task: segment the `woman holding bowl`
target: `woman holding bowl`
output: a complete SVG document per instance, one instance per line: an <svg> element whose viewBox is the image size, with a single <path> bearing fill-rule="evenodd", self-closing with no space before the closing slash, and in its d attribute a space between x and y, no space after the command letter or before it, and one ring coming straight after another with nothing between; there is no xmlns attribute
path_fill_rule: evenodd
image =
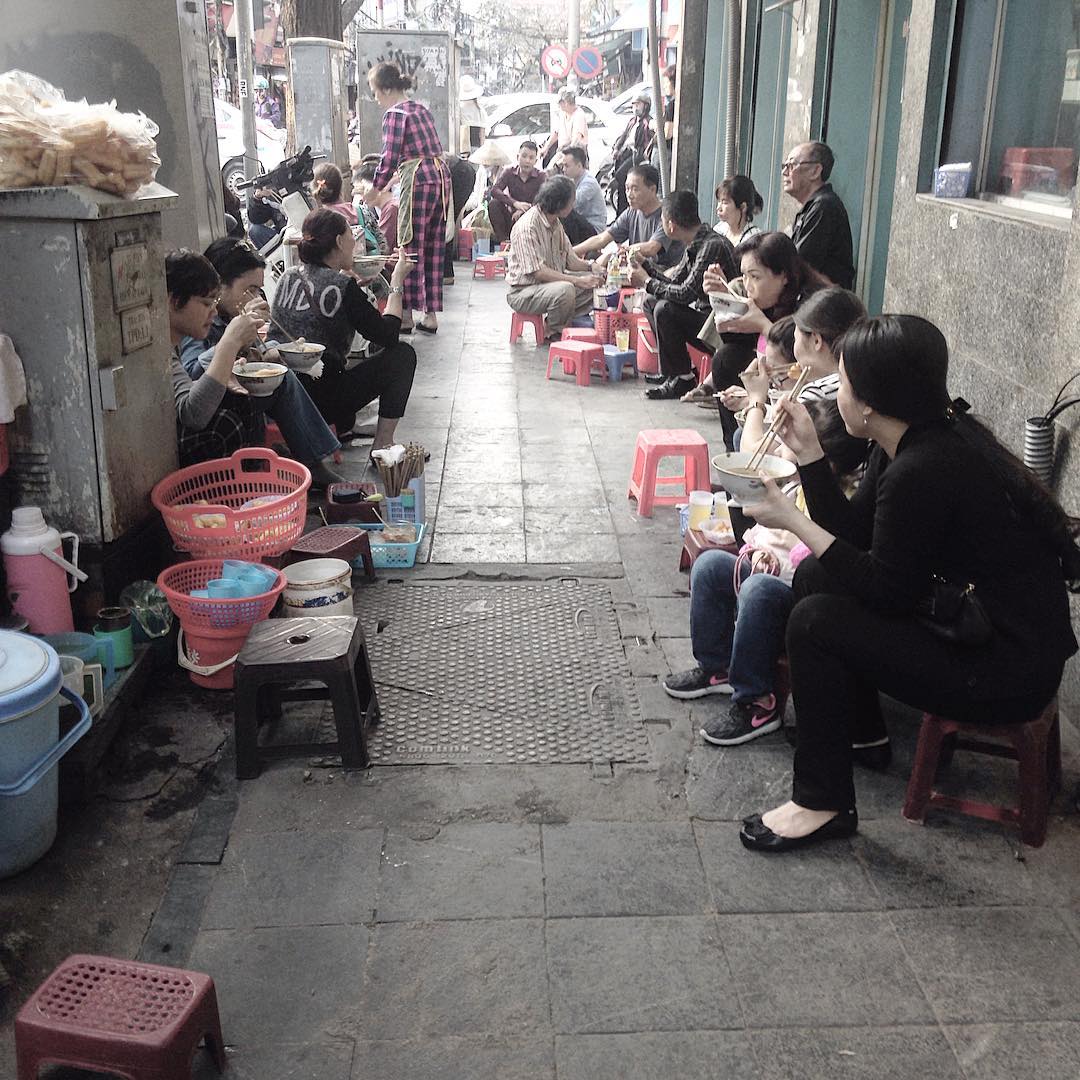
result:
<svg viewBox="0 0 1080 1080"><path fill-rule="evenodd" d="M966 402L951 402L946 386L949 349L936 326L917 316L885 315L859 322L839 341L840 368L837 404L848 431L874 443L862 483L849 501L826 463L806 407L790 400L780 402L780 436L796 457L810 516L801 515L770 480L761 501L745 508L761 524L791 530L812 552L795 573L794 586L798 600L789 619L786 638L798 727L791 801L745 819L739 838L750 849L777 853L826 838L852 836L858 824L852 775L853 747L888 744L877 695L882 692L915 708L978 724L1011 723L1036 717L1056 693L1065 661L1077 651L1065 586L1080 585L1080 556L1063 509L1041 483L985 427L966 414ZM947 642L917 616L938 589L937 579L960 591L970 585L988 623L988 637Z"/></svg>

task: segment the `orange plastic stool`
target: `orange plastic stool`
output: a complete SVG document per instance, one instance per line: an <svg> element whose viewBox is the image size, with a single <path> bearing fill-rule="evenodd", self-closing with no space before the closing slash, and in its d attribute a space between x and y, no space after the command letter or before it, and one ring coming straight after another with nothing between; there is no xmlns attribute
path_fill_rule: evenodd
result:
<svg viewBox="0 0 1080 1080"><path fill-rule="evenodd" d="M649 429L638 432L632 472L628 488L628 497L637 499L639 516L651 517L654 505L673 505L685 501L692 490L710 490L711 481L707 443L697 431L686 429ZM685 470L678 476L658 478L657 471L661 460L666 457L683 457ZM657 486L678 484L683 490L673 494L659 494Z"/></svg>
<svg viewBox="0 0 1080 1080"><path fill-rule="evenodd" d="M687 344L687 349L692 365L696 372L699 385L703 383L712 370L712 354L698 348L690 344Z"/></svg>
<svg viewBox="0 0 1080 1080"><path fill-rule="evenodd" d="M219 1073L225 1070L226 1062L214 983L209 976L195 972L99 956L73 955L59 965L23 1006L14 1022L18 1080L36 1080L40 1067L48 1063L119 1074L131 1080L190 1080L193 1057L203 1037Z"/></svg>
<svg viewBox="0 0 1080 1080"><path fill-rule="evenodd" d="M963 723L930 713L923 715L912 773L908 784L902 813L907 820L922 823L927 806L937 806L986 820L1019 826L1022 842L1035 848L1045 842L1049 803L1061 780L1060 731L1056 696L1035 719L1013 724L985 725ZM1018 760L1019 765L1018 806L1010 807L945 795L933 790L940 758L948 761L954 748ZM1007 741L1010 745L987 741L988 737Z"/></svg>
<svg viewBox="0 0 1080 1080"><path fill-rule="evenodd" d="M487 280L492 280L500 277L505 278L506 270L506 260L504 255L499 254L477 256L474 262L473 273L474 278L478 277Z"/></svg>
<svg viewBox="0 0 1080 1080"><path fill-rule="evenodd" d="M544 315L540 314L527 314L514 311L512 315L510 331L510 345L514 344L522 337L525 325L532 326L535 344L538 348L543 342L545 337Z"/></svg>
<svg viewBox="0 0 1080 1080"><path fill-rule="evenodd" d="M603 347L592 343L573 340L563 340L550 345L546 378L550 380L553 364L556 359L562 361L564 373L568 374L575 373L578 386L588 386L591 372L595 364L602 372L602 377L607 379L607 371ZM567 367L568 361L571 367Z"/></svg>

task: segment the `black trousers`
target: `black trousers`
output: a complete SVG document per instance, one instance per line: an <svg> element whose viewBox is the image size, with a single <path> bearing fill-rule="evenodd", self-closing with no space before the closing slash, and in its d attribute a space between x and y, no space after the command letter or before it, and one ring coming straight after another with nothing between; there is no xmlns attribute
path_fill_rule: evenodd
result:
<svg viewBox="0 0 1080 1080"><path fill-rule="evenodd" d="M325 371L318 380L299 372L298 377L327 423L336 427L338 433L352 429L356 412L378 397L380 418L397 419L404 415L415 373L417 353L409 343L399 341L397 345L365 359L349 370Z"/></svg>
<svg viewBox="0 0 1080 1080"><path fill-rule="evenodd" d="M808 558L798 567L793 585L798 599L787 625L786 642L797 721L797 745L794 763L793 801L809 809L846 811L856 806L852 770L852 742L870 742L885 735L878 692L916 708L960 720L991 724L1013 722L1024 716L1036 717L1056 693L1060 676L1050 685L1032 685L1026 696L973 700L966 673L971 649L946 643L911 617L886 616L871 610L845 591L815 558Z"/></svg>
<svg viewBox="0 0 1080 1080"><path fill-rule="evenodd" d="M563 226L570 244L574 246L593 236L597 235L598 230L575 209L563 221Z"/></svg>
<svg viewBox="0 0 1080 1080"><path fill-rule="evenodd" d="M707 318L707 314L682 304L648 295L645 300L644 311L655 331L661 372L665 377L685 376L691 373L692 367L687 345L692 344L706 351L706 346L698 340L697 335Z"/></svg>
<svg viewBox="0 0 1080 1080"><path fill-rule="evenodd" d="M721 347L713 354L712 367L713 388L718 392L732 386L741 386L740 375L755 357L758 335L750 334L721 334ZM718 402L718 406L725 447L729 451L734 450L734 434L738 426L733 412Z"/></svg>

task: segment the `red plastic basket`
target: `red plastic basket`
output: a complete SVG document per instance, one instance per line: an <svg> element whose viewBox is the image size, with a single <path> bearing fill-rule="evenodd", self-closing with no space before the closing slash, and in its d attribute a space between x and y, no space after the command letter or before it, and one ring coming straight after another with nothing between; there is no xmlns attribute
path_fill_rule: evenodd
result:
<svg viewBox="0 0 1080 1080"><path fill-rule="evenodd" d="M307 467L263 447L238 450L229 458L211 460L173 472L156 485L151 494L153 505L162 515L176 547L198 558L231 558L252 561L285 553L302 534L306 515L307 491L312 481ZM241 509L249 500L271 496L275 500L260 506ZM246 463L256 464L256 468L245 468Z"/></svg>
<svg viewBox="0 0 1080 1080"><path fill-rule="evenodd" d="M157 584L185 631L190 634L210 630L221 630L248 627L268 617L286 583L285 575L270 566L264 568L276 575L276 584L267 592L250 597L232 598L201 598L190 596L192 590L205 589L208 582L222 577L223 559L186 561L167 568L158 577Z"/></svg>

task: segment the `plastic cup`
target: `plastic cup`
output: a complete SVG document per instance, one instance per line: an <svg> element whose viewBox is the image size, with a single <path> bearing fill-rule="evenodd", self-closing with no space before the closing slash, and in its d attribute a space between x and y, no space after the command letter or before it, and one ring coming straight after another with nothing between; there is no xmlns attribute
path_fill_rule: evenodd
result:
<svg viewBox="0 0 1080 1080"><path fill-rule="evenodd" d="M625 352L629 351L629 345L630 333L629 328L615 330L615 342L617 350L621 352Z"/></svg>
<svg viewBox="0 0 1080 1080"><path fill-rule="evenodd" d="M243 595L241 582L236 579L223 579L208 580L207 591L210 598L238 598Z"/></svg>
<svg viewBox="0 0 1080 1080"><path fill-rule="evenodd" d="M242 577L245 571L249 570L252 564L241 560L223 560L222 579L234 579Z"/></svg>
<svg viewBox="0 0 1080 1080"><path fill-rule="evenodd" d="M701 526L713 516L714 497L712 491L691 491L689 497L688 529L700 530Z"/></svg>

